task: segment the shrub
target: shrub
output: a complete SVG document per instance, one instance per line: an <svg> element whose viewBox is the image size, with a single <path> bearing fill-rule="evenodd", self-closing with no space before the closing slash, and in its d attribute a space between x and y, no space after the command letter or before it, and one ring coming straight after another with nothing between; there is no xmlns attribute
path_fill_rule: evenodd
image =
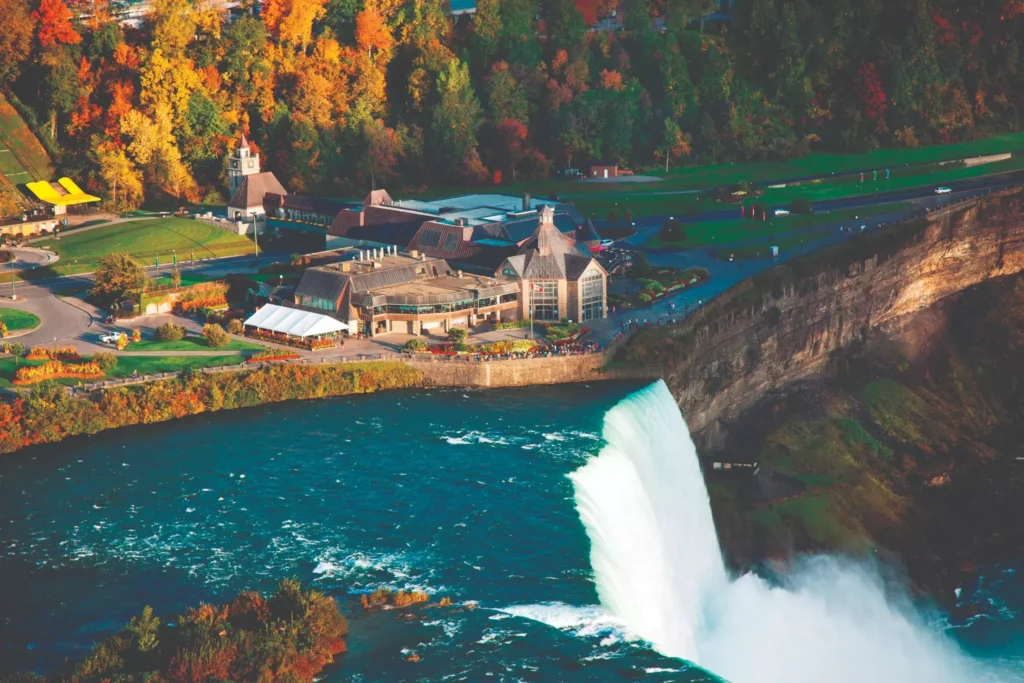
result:
<svg viewBox="0 0 1024 683"><path fill-rule="evenodd" d="M92 360L104 373L108 373L116 367L118 363L118 359L115 353L109 352L98 352L93 355Z"/></svg>
<svg viewBox="0 0 1024 683"><path fill-rule="evenodd" d="M670 242L681 242L686 240L686 235L682 225L677 219L670 219L663 224L660 230L660 237L663 241Z"/></svg>
<svg viewBox="0 0 1024 683"><path fill-rule="evenodd" d="M178 341L184 339L186 335L186 327L175 325L170 322L166 322L156 328L154 338L159 341Z"/></svg>
<svg viewBox="0 0 1024 683"><path fill-rule="evenodd" d="M643 303L649 303L652 299L652 297L648 294L644 293L640 293L638 296L639 301Z"/></svg>
<svg viewBox="0 0 1024 683"><path fill-rule="evenodd" d="M243 323L240 319L234 318L229 320L226 328L228 333L233 334L239 335L243 333L244 329Z"/></svg>
<svg viewBox="0 0 1024 683"><path fill-rule="evenodd" d="M38 366L28 366L20 368L16 371L14 383L18 385L29 384L55 379L65 378L92 379L102 378L105 374L98 364L94 362L75 364L67 364L60 361L50 361Z"/></svg>
<svg viewBox="0 0 1024 683"><path fill-rule="evenodd" d="M141 341L141 332L139 328L135 328L132 333L131 340L136 343Z"/></svg>
<svg viewBox="0 0 1024 683"><path fill-rule="evenodd" d="M274 360L287 360L300 358L299 354L290 351L272 348L266 348L255 353L248 358L246 362L256 362Z"/></svg>
<svg viewBox="0 0 1024 683"><path fill-rule="evenodd" d="M464 328L456 327L449 330L448 335L449 340L455 343L464 342L468 336L468 331Z"/></svg>
<svg viewBox="0 0 1024 683"><path fill-rule="evenodd" d="M26 358L30 360L76 360L80 357L75 347L51 347L41 346L31 348ZM14 348L15 344L10 347Z"/></svg>
<svg viewBox="0 0 1024 683"><path fill-rule="evenodd" d="M426 349L426 344L422 340L416 339L411 339L406 342L403 348L407 350L414 351L421 351Z"/></svg>
<svg viewBox="0 0 1024 683"><path fill-rule="evenodd" d="M228 345L231 340L229 336L219 324L205 324L203 330L203 334L209 347L223 347Z"/></svg>
<svg viewBox="0 0 1024 683"><path fill-rule="evenodd" d="M791 205L791 210L793 213L806 215L812 213L813 210L810 202L806 198L800 197L794 200Z"/></svg>

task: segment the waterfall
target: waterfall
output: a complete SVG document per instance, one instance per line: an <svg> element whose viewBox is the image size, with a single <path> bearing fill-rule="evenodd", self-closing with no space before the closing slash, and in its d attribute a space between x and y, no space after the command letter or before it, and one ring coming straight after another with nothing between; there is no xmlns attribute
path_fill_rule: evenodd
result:
<svg viewBox="0 0 1024 683"><path fill-rule="evenodd" d="M952 683L1019 680L1019 676L997 673L991 666L968 658L938 627L925 621L906 600L887 595L876 573L830 556L811 557L797 564L779 587L751 573L731 580L725 569L696 452L685 422L664 382L658 382L627 397L606 414L604 428L605 448L569 476L574 484L576 505L591 544L591 563L601 605L662 654L690 661L734 683Z"/></svg>
<svg viewBox="0 0 1024 683"><path fill-rule="evenodd" d="M591 540L591 560L600 602L636 633L666 655L698 661L695 636L702 623L703 596L724 584L727 578L694 445L684 421L663 381L630 395L606 414L604 428L606 445L598 456L570 475L575 487L577 508Z"/></svg>

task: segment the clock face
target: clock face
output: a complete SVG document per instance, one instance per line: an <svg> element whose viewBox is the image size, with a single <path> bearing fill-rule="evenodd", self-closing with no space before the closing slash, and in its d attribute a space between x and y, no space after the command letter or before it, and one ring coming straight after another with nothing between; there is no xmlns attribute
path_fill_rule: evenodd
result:
<svg viewBox="0 0 1024 683"><path fill-rule="evenodd" d="M248 167L250 168L254 167L254 161L250 160L249 162L248 160Z"/></svg>
<svg viewBox="0 0 1024 683"><path fill-rule="evenodd" d="M231 165L233 169L238 167L238 165L237 161L232 161Z"/></svg>

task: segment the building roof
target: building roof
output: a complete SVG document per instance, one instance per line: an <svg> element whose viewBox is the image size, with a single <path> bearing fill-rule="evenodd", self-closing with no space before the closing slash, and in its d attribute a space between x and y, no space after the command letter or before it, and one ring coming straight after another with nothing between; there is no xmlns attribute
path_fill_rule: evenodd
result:
<svg viewBox="0 0 1024 683"><path fill-rule="evenodd" d="M594 160L590 162L590 167L615 167L619 165L617 160Z"/></svg>
<svg viewBox="0 0 1024 683"><path fill-rule="evenodd" d="M307 337L333 333L348 330L348 326L333 318L325 315L271 304L266 304L244 322L244 326L249 326L295 337Z"/></svg>
<svg viewBox="0 0 1024 683"><path fill-rule="evenodd" d="M249 149L250 145L243 131L241 135L238 147L238 149Z"/></svg>
<svg viewBox="0 0 1024 683"><path fill-rule="evenodd" d="M268 212L272 208L283 208L314 213L324 215L334 215L346 208L350 208L352 204L341 200L318 197L302 194L279 194L275 192L267 192L264 196L264 205Z"/></svg>
<svg viewBox="0 0 1024 683"><path fill-rule="evenodd" d="M577 227L575 233L575 239L578 245L589 242L597 242L601 239L596 230L591 220L588 219Z"/></svg>
<svg viewBox="0 0 1024 683"><path fill-rule="evenodd" d="M245 176L240 186L228 203L228 207L242 209L248 209L262 206L266 194L271 193L282 195L288 195L287 191L280 183L272 172L267 171Z"/></svg>
<svg viewBox="0 0 1024 683"><path fill-rule="evenodd" d="M450 10L452 14L456 15L460 14L473 13L476 11L476 0L450 0Z"/></svg>
<svg viewBox="0 0 1024 683"><path fill-rule="evenodd" d="M42 201L53 205L64 206L83 204L101 201L99 197L87 194L72 180L67 177L62 177L55 183L44 181L31 182L26 184L27 189L37 198Z"/></svg>
<svg viewBox="0 0 1024 683"><path fill-rule="evenodd" d="M339 277L339 273L332 270L317 267L307 269L295 291L296 296L317 298L336 301L340 298L348 281L347 278Z"/></svg>
<svg viewBox="0 0 1024 683"><path fill-rule="evenodd" d="M515 270L519 277L532 280L539 279L558 279L577 280L592 265L600 266L591 256L580 251L572 236L565 235L556 228L553 221L553 210L546 206L542 211L540 223L534 235L520 248L519 253L506 259L510 266Z"/></svg>

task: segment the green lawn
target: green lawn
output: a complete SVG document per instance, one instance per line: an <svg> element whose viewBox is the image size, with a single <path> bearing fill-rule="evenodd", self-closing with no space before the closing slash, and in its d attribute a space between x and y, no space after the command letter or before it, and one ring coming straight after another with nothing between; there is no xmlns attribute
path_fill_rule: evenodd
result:
<svg viewBox="0 0 1024 683"><path fill-rule="evenodd" d="M634 216L668 214L685 209L693 199L684 195L657 196L658 192L709 188L746 182L760 182L808 176L828 176L891 168L895 180L906 172L902 167L912 164L931 164L979 156L1024 150L1024 131L999 135L970 142L922 147L914 149L876 149L869 153L849 154L815 153L790 161L726 164L673 168L666 174L663 170L635 171L661 178L660 182L644 184L626 183L588 183L556 178L503 184L489 191L515 195L527 192L538 198L556 194L562 200L575 202L588 217L603 218L617 202L620 218L625 208L630 208ZM466 188L435 186L418 193L403 194L403 198L431 199L466 193ZM995 164L977 167L987 174Z"/></svg>
<svg viewBox="0 0 1024 683"><path fill-rule="evenodd" d="M4 356L0 358L0 389L9 389L14 387L13 382L16 371L19 367L43 365L46 361L40 360L27 360L23 358L19 359L17 364L12 356ZM52 380L67 386L76 384L81 380L74 379Z"/></svg>
<svg viewBox="0 0 1024 683"><path fill-rule="evenodd" d="M33 246L51 249L62 258L55 268L60 274L82 273L93 269L102 256L117 252L127 252L143 265L152 265L157 257L162 265L172 263L172 253L176 250L179 265L187 263L193 253L197 259L254 253L253 242L246 237L233 234L214 226L190 219L169 217L160 219L133 221L101 227L81 232L69 232L62 236L41 241ZM36 269L42 271L51 269Z"/></svg>
<svg viewBox="0 0 1024 683"><path fill-rule="evenodd" d="M0 321L6 324L9 331L16 331L33 329L39 325L40 321L39 317L29 312L12 308L0 307Z"/></svg>
<svg viewBox="0 0 1024 683"><path fill-rule="evenodd" d="M186 287L211 281L212 278L199 274L195 274L181 270L181 286ZM174 285L171 276L164 276L158 278L153 281L155 285L168 287Z"/></svg>
<svg viewBox="0 0 1024 683"><path fill-rule="evenodd" d="M789 250L823 237L821 232L809 232L805 234L791 236L769 242L767 241L752 245L716 249L711 252L717 259L728 260L731 256L736 260L748 260L766 258L771 256L769 247L773 245L778 246L781 254Z"/></svg>
<svg viewBox="0 0 1024 683"><path fill-rule="evenodd" d="M767 189L763 196L749 201L761 203L772 206L787 204L800 197L813 201L842 198L875 193L902 190L933 185L937 186L955 181L985 176L998 173L1024 169L1024 154L1008 160L969 168L963 167L956 168L930 167L926 171L893 178L886 180L880 177L878 181L867 180L863 183L841 181L797 186L774 189Z"/></svg>
<svg viewBox="0 0 1024 683"><path fill-rule="evenodd" d="M656 236L644 245L653 248L664 247L696 248L704 246L735 243L755 239L766 239L773 235L778 235L803 230L810 232L814 229L860 218L902 212L913 206L910 202L897 202L875 206L840 210L809 215L770 216L768 221L755 221L741 218L695 223L682 223L687 239L681 242L665 242Z"/></svg>
<svg viewBox="0 0 1024 683"><path fill-rule="evenodd" d="M204 337L198 336L189 336L184 339L176 341L167 341L145 340L135 343L130 343L126 350L130 351L149 352L165 351L169 352L176 351L254 351L264 349L264 345L237 339L232 339L228 345L220 347L212 347L208 346Z"/></svg>
<svg viewBox="0 0 1024 683"><path fill-rule="evenodd" d="M108 378L121 378L131 376L136 369L140 375L153 374L167 372L175 372L186 369L199 369L209 367L218 367L230 365L236 365L242 362L242 357L236 354L220 356L159 356L155 357L119 356L117 367L108 374Z"/></svg>

